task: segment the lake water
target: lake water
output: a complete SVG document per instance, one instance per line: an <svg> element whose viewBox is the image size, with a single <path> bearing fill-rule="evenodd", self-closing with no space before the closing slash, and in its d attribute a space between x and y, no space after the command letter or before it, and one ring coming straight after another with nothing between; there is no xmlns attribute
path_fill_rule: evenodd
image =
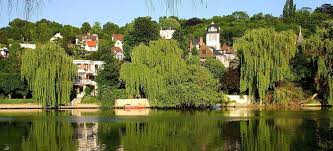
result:
<svg viewBox="0 0 333 151"><path fill-rule="evenodd" d="M277 151L298 150L333 150L333 111L328 110L278 111L258 111L243 109L234 109L226 111L207 110L203 111L151 110L148 109L144 110L107 110L103 111L95 110L80 110L54 111L30 110L29 111L15 110L0 110L0 150L10 150L17 151L21 150L34 151L39 150L43 151L100 150L139 151L143 150L152 151L190 151L231 150L268 151L273 150Z"/></svg>

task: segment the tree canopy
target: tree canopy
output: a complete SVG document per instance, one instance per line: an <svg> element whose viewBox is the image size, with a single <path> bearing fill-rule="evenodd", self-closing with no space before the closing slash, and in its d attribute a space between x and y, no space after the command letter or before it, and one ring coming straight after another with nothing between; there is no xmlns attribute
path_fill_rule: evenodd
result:
<svg viewBox="0 0 333 151"><path fill-rule="evenodd" d="M29 87L33 92L33 97L37 102L46 106L57 107L62 104L66 103L70 101L70 95L72 88L73 84L73 80L76 72L76 68L69 56L67 56L64 50L56 44L52 43L47 43L47 44L39 46L34 50L27 50L23 53L22 58L22 65L21 70L22 78L25 78L27 80Z"/></svg>
<svg viewBox="0 0 333 151"><path fill-rule="evenodd" d="M234 45L235 49L237 49L241 55L241 69L240 90L243 92L248 91L249 95L253 96L257 94L262 104L267 91L270 88L274 88L276 83L285 79L292 73L289 67L289 62L294 56L296 52L296 35L292 31L288 31L278 32L271 28L269 29L262 29L256 29L246 32L244 36L237 40Z"/></svg>
<svg viewBox="0 0 333 151"><path fill-rule="evenodd" d="M148 46L142 44L134 48L132 54L132 63L126 63L122 65L120 72L120 77L126 84L126 91L130 97L135 97L140 96L149 98L150 102L152 106L167 107L200 107L212 105L218 102L220 98L218 93L217 80L215 80L208 70L198 64L190 64L181 58L182 51L174 40L158 40L156 41L151 41Z"/></svg>
<svg viewBox="0 0 333 151"><path fill-rule="evenodd" d="M328 21L330 22L326 22L326 24L323 28L318 30L317 33L306 39L304 44L303 47L304 53L308 56L312 58L313 62L317 63L316 64L316 71L317 73L315 78L315 82L317 86L317 91L328 101L323 103L328 103L329 105L333 105L333 38L332 34L333 32L333 21Z"/></svg>

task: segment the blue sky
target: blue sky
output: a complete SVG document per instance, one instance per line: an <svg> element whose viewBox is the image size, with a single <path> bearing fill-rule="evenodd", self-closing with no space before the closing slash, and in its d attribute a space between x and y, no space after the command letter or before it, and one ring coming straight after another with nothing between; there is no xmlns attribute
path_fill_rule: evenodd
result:
<svg viewBox="0 0 333 151"><path fill-rule="evenodd" d="M138 16L152 16L156 21L161 16L167 15L165 5L160 1L164 0L151 0L154 4L154 9L148 8L146 4L147 0L47 0L35 14L31 17L30 21L35 21L44 18L64 24L70 24L79 27L83 22L87 21L93 23L97 21L103 24L109 21L113 22L121 26L131 21ZM213 16L217 16L228 15L235 11L244 11L251 15L261 12L271 14L275 16L280 16L282 11L285 0L205 0L204 4L200 5L196 5L192 2L201 0L182 0L178 10L177 16L183 18L190 18L194 17L205 18L209 18ZM325 3L333 3L333 0L294 0L297 5L297 8L308 7L314 8ZM18 13L12 13L11 15L5 14L0 14L0 27L7 26L9 21L15 18L24 18L22 14Z"/></svg>

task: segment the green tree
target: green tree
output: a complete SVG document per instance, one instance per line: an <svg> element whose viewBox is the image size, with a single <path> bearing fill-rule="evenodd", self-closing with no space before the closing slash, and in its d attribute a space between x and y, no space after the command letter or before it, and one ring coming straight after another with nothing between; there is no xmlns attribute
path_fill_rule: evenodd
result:
<svg viewBox="0 0 333 151"><path fill-rule="evenodd" d="M99 85L99 86L106 85L104 86L117 87L119 84L119 72L121 63L110 53L103 56L101 58L105 63L103 70L99 71L96 81Z"/></svg>
<svg viewBox="0 0 333 151"><path fill-rule="evenodd" d="M133 97L140 96L149 98L150 102L152 106L167 107L201 107L213 105L219 101L217 82L209 72L207 69L198 64L189 64L181 58L182 51L174 40L158 40L150 42L148 46L142 44L134 48L132 54L132 63L124 63L121 68L120 73L120 77L126 84L126 92Z"/></svg>
<svg viewBox="0 0 333 151"><path fill-rule="evenodd" d="M39 103L45 106L57 107L62 104L69 102L70 93L72 88L72 82L74 78L76 71L76 66L72 63L72 59L66 55L65 50L53 43L47 43L47 44L39 46L34 50L27 50L23 53L22 58L22 65L21 70L22 78L25 78L27 80L30 90L32 90L34 99Z"/></svg>
<svg viewBox="0 0 333 151"><path fill-rule="evenodd" d="M100 23L99 22L95 22L93 26L92 25L92 29L91 29L94 34L96 34L100 35L102 32L102 28Z"/></svg>
<svg viewBox="0 0 333 151"><path fill-rule="evenodd" d="M305 43L303 46L304 53L308 56L312 58L313 62L317 64L316 65L315 72L316 70L315 82L317 86L317 89L322 97L328 101L322 103L327 103L332 106L333 102L333 35L332 37L333 29L333 21L330 21L325 23L327 24L321 29L319 29L317 33L311 36L307 39L306 38Z"/></svg>
<svg viewBox="0 0 333 151"><path fill-rule="evenodd" d="M248 92L251 97L257 93L261 104L263 102L267 91L270 88L274 88L276 83L285 79L290 76L291 72L289 65L290 60L293 58L296 52L296 35L291 31L281 32L277 32L273 29L254 29L256 30L247 31L244 36L239 39L235 41L234 47L240 52L241 62L241 73L240 88L241 92L249 91Z"/></svg>
<svg viewBox="0 0 333 151"><path fill-rule="evenodd" d="M92 29L90 24L88 22L84 22L81 27L81 31L84 35L85 34L91 31L91 29Z"/></svg>
<svg viewBox="0 0 333 151"><path fill-rule="evenodd" d="M296 6L293 1L294 0L286 0L286 2L283 9L283 17L286 18L294 17L296 10Z"/></svg>
<svg viewBox="0 0 333 151"><path fill-rule="evenodd" d="M176 30L180 28L181 25L180 24L176 19L172 18L160 18L160 25L162 29L170 29L168 28Z"/></svg>
<svg viewBox="0 0 333 151"><path fill-rule="evenodd" d="M107 23L103 25L102 33L101 38L110 39L111 41L112 37L112 34L116 34L120 33L121 30L120 29L118 25L111 22L107 22Z"/></svg>
<svg viewBox="0 0 333 151"><path fill-rule="evenodd" d="M213 74L214 78L219 79L221 79L223 76L225 68L223 64L218 60L215 58L208 58L203 65L206 69L207 69Z"/></svg>
<svg viewBox="0 0 333 151"><path fill-rule="evenodd" d="M235 19L245 19L249 18L249 16L246 12L240 11L235 11L237 12L233 12L232 15Z"/></svg>
<svg viewBox="0 0 333 151"><path fill-rule="evenodd" d="M157 40L159 37L159 26L157 22L153 21L152 20L150 17L139 17L135 19L134 22L132 30L129 31L128 35L125 35L125 44L131 46L129 47L133 47L138 45L141 43L147 44L152 40Z"/></svg>

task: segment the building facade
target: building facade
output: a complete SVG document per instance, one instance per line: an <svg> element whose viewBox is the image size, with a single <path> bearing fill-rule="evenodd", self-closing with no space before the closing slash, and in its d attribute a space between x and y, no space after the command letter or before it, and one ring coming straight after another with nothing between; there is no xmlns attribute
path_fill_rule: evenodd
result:
<svg viewBox="0 0 333 151"><path fill-rule="evenodd" d="M206 33L206 44L208 47L212 47L216 49L217 50L221 50L220 33L220 27L216 24L213 22L208 26Z"/></svg>
<svg viewBox="0 0 333 151"><path fill-rule="evenodd" d="M6 47L2 47L4 48L0 48L0 58L8 58L9 54L9 49Z"/></svg>
<svg viewBox="0 0 333 151"><path fill-rule="evenodd" d="M81 37L76 39L76 44L81 47L85 50L89 52L93 52L98 51L99 41L98 35L97 34L93 34L87 33L87 34Z"/></svg>
<svg viewBox="0 0 333 151"><path fill-rule="evenodd" d="M171 29L161 29L160 32L160 37L164 39L172 39L173 37L173 33L174 35L175 30Z"/></svg>
<svg viewBox="0 0 333 151"><path fill-rule="evenodd" d="M77 66L78 70L77 72L78 72L77 76L75 77L74 86L77 92L77 94L84 94L84 91L86 87L90 87L92 91L92 95L94 96L97 95L97 90L96 92L97 86L97 84L95 80L98 73L98 71L103 69L104 62L102 61L81 60L73 60L73 63Z"/></svg>
<svg viewBox="0 0 333 151"><path fill-rule="evenodd" d="M112 48L112 52L117 59L119 60L123 60L125 57L124 53L123 44L124 36L120 34L113 34L112 37L112 39L115 43L113 47Z"/></svg>

